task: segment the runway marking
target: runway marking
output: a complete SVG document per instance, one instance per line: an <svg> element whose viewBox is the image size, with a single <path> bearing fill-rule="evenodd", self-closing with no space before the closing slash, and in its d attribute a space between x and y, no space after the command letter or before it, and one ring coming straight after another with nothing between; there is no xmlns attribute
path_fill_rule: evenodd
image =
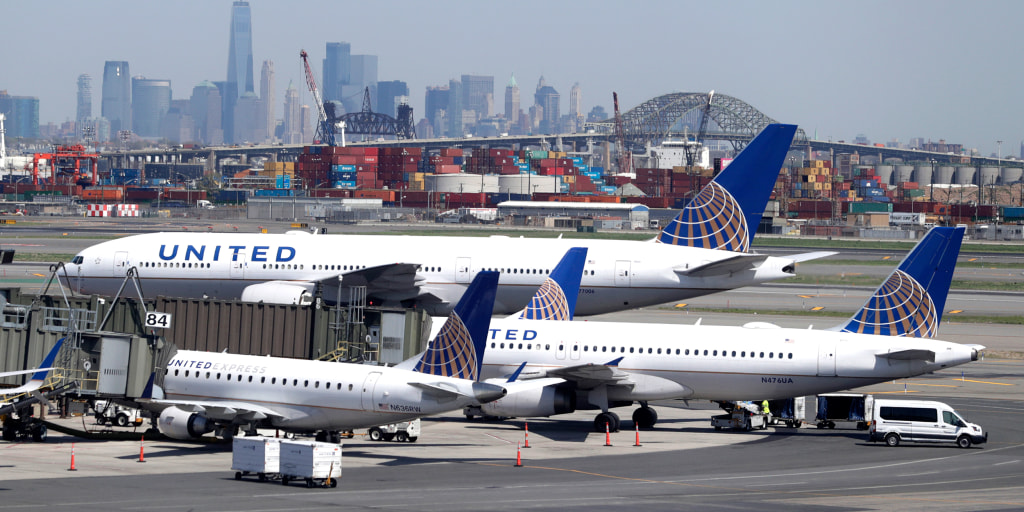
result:
<svg viewBox="0 0 1024 512"><path fill-rule="evenodd" d="M1010 464L1015 464L1020 462L1019 460L1015 460L1013 461L1009 461L1001 463L993 464L993 466L996 466Z"/></svg>
<svg viewBox="0 0 1024 512"><path fill-rule="evenodd" d="M908 390L904 391L886 391L873 393L876 394L901 394L918 393L921 391L915 390Z"/></svg>
<svg viewBox="0 0 1024 512"><path fill-rule="evenodd" d="M673 306L676 308L684 308L689 304L685 303L680 303Z"/></svg>
<svg viewBox="0 0 1024 512"><path fill-rule="evenodd" d="M966 382L979 383L994 385L1013 386L1016 384L1010 383L1004 383L984 381L968 379L962 379L952 378L951 380Z"/></svg>
<svg viewBox="0 0 1024 512"><path fill-rule="evenodd" d="M963 312L965 310L952 310L947 313L948 314L958 314Z"/></svg>
<svg viewBox="0 0 1024 512"><path fill-rule="evenodd" d="M506 443L507 444L514 444L513 441L512 441L502 438L490 433L484 433L485 436L488 436L498 440Z"/></svg>
<svg viewBox="0 0 1024 512"><path fill-rule="evenodd" d="M811 308L811 311L820 311L825 309L825 307L823 306L816 306Z"/></svg>

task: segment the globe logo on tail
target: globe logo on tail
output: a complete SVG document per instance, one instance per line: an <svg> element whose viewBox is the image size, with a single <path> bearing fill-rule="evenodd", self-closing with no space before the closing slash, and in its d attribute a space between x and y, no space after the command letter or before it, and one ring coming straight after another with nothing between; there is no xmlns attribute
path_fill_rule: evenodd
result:
<svg viewBox="0 0 1024 512"><path fill-rule="evenodd" d="M568 321L572 319L567 299L563 290L553 279L547 278L522 313L520 319L541 320L553 320Z"/></svg>
<svg viewBox="0 0 1024 512"><path fill-rule="evenodd" d="M924 287L909 275L901 270L896 270L842 330L856 333L923 338L931 338L937 334L938 318L934 303Z"/></svg>
<svg viewBox="0 0 1024 512"><path fill-rule="evenodd" d="M414 370L421 373L442 376L474 380L478 377L476 352L471 335L461 318L453 311L443 326L440 332L429 345Z"/></svg>
<svg viewBox="0 0 1024 512"><path fill-rule="evenodd" d="M740 252L747 252L749 248L749 230L741 207L729 192L716 182L711 182L665 227L659 238L660 242L668 244Z"/></svg>

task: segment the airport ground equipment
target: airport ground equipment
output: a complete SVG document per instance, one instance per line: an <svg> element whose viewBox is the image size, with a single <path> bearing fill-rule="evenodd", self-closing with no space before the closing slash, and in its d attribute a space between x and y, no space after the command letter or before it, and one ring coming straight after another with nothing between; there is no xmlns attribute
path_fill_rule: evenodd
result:
<svg viewBox="0 0 1024 512"><path fill-rule="evenodd" d="M835 393L817 395L817 402L815 422L817 428L836 428L836 422L851 422L855 424L857 430L867 430L873 407L873 396L865 394L856 394Z"/></svg>
<svg viewBox="0 0 1024 512"><path fill-rule="evenodd" d="M327 487L336 487L338 478L342 477L342 449L341 445L329 443L302 441L281 441L280 446L280 469L282 485L288 485L290 481L302 479L309 488L316 486Z"/></svg>
<svg viewBox="0 0 1024 512"><path fill-rule="evenodd" d="M769 400L769 405L770 415L768 425L777 425L784 424L788 427L795 428L799 428L803 423L806 417L806 397L796 397L787 399Z"/></svg>
<svg viewBox="0 0 1024 512"><path fill-rule="evenodd" d="M713 416L711 420L711 424L717 432L723 429L743 430L748 431L755 429L766 429L768 422L767 415L763 414L759 404L748 402L719 402L720 407L727 411L727 414Z"/></svg>
<svg viewBox="0 0 1024 512"><path fill-rule="evenodd" d="M419 418L408 422L401 422L373 427L368 430L368 437L374 441L390 441L395 440L399 442L416 442L420 433L421 422Z"/></svg>
<svg viewBox="0 0 1024 512"><path fill-rule="evenodd" d="M235 480L241 480L243 476L255 474L260 482L272 479L280 479L280 451L281 440L276 438L257 436L242 437L238 436L233 438L232 453L232 469L236 471Z"/></svg>
<svg viewBox="0 0 1024 512"><path fill-rule="evenodd" d="M102 424L116 425L122 427L126 427L130 425L138 426L142 424L144 419L141 413L140 409L119 404L111 400L95 400L92 405L97 423Z"/></svg>
<svg viewBox="0 0 1024 512"><path fill-rule="evenodd" d="M33 415L33 406L37 403L43 403L44 407L49 405L48 399L72 392L77 388L77 382L71 382L45 392L36 391L17 401L0 406L0 420L2 420L2 440L7 441L13 441L30 438L37 442L45 442L48 434L46 425Z"/></svg>

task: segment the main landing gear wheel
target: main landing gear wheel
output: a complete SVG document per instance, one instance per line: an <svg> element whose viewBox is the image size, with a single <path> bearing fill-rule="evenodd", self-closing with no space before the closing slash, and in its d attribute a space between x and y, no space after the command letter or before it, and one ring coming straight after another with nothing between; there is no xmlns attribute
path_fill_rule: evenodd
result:
<svg viewBox="0 0 1024 512"><path fill-rule="evenodd" d="M620 425L620 418L616 413L612 412L598 414L594 421L594 428L595 432L603 432L607 429L611 432L618 432Z"/></svg>
<svg viewBox="0 0 1024 512"><path fill-rule="evenodd" d="M648 429L653 427L657 422L658 416L656 411L649 407L644 406L636 409L632 414L632 418L635 424L642 428Z"/></svg>

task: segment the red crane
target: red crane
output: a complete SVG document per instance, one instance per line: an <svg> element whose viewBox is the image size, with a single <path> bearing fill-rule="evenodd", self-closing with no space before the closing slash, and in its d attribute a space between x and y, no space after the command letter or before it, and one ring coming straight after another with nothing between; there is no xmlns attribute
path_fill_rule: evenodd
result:
<svg viewBox="0 0 1024 512"><path fill-rule="evenodd" d="M33 155L32 178L33 185L39 185L38 166L40 160L48 160L51 168L51 175L50 182L56 184L59 170L67 165L69 160L73 161L72 178L72 183L76 183L82 178L83 172L80 166L80 161L85 160L91 164L89 176L92 186L97 184L97 164L99 155L95 153L86 153L84 147L80 145L71 146L57 146L56 151L52 153L37 153Z"/></svg>
<svg viewBox="0 0 1024 512"><path fill-rule="evenodd" d="M629 151L625 144L624 128L619 108L617 93L613 91L613 100L615 123L615 141L617 148L619 173L628 173L632 172L632 159Z"/></svg>
<svg viewBox="0 0 1024 512"><path fill-rule="evenodd" d="M308 54L302 49L300 55L304 65L306 80L314 101L316 105L318 116L317 132L315 138L326 143L331 146L336 145L333 127L329 124L328 120L321 96L317 88L311 68L308 62Z"/></svg>

